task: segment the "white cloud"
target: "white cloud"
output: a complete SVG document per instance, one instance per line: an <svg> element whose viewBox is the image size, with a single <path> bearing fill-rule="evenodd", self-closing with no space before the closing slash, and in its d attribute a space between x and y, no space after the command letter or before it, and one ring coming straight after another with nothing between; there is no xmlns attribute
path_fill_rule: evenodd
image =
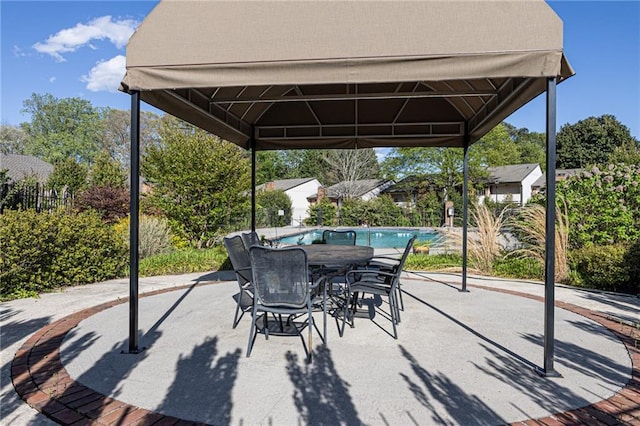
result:
<svg viewBox="0 0 640 426"><path fill-rule="evenodd" d="M93 92L102 91L117 92L120 83L125 73L126 59L124 55L119 55L107 61L103 61L99 62L90 70L89 75L82 76L81 81L86 82L87 84L86 88Z"/></svg>
<svg viewBox="0 0 640 426"><path fill-rule="evenodd" d="M60 30L59 32L51 36L44 42L40 42L33 45L34 49L39 52L48 54L58 61L65 61L63 53L73 52L86 45L96 48L89 43L93 40L102 40L107 39L118 48L124 47L137 26L139 22L129 19L114 21L111 16L104 16L95 19L85 24L79 23L74 27Z"/></svg>
<svg viewBox="0 0 640 426"><path fill-rule="evenodd" d="M54 83L56 81L56 77L54 76L53 76L49 78L49 82L52 83Z"/></svg>

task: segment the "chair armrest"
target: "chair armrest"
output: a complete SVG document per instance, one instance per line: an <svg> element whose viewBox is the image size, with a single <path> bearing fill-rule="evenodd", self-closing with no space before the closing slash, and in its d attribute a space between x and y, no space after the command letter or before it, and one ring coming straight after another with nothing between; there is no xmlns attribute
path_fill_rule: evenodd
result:
<svg viewBox="0 0 640 426"><path fill-rule="evenodd" d="M244 279L248 281L252 281L251 271L251 267L249 266L250 267L238 268L240 269L235 269L234 272L238 274Z"/></svg>
<svg viewBox="0 0 640 426"><path fill-rule="evenodd" d="M348 271L345 275L346 282L349 284L352 282L362 281L362 277L352 281L348 278L356 274L360 274L364 276L368 275L379 279L380 277L391 278L395 277L397 273L382 271L363 269L357 269Z"/></svg>

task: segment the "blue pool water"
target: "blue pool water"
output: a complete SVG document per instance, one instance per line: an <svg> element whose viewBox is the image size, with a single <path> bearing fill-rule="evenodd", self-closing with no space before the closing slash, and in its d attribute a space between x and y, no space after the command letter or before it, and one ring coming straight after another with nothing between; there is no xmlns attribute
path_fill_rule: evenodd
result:
<svg viewBox="0 0 640 426"><path fill-rule="evenodd" d="M352 230L356 232L356 244L361 245L367 245L376 248L395 248L404 249L408 241L413 235L417 235L417 242L427 242L432 246L436 244L440 241L442 236L439 232L431 230L426 230L394 228L340 228L340 230ZM279 238L275 241L287 245L310 244L315 240L321 240L323 229L319 229Z"/></svg>

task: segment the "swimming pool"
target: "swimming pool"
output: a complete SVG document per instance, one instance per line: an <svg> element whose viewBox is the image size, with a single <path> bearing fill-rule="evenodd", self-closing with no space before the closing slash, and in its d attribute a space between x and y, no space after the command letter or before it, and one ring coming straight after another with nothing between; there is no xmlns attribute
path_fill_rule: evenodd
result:
<svg viewBox="0 0 640 426"><path fill-rule="evenodd" d="M367 245L376 248L395 248L404 249L408 241L413 235L417 236L416 242L428 242L431 246L436 245L442 240L442 234L434 230L425 230L406 228L337 228L340 230L352 230L356 232L356 244L361 245ZM310 244L315 240L321 240L324 229L317 229L275 239L281 244L294 245Z"/></svg>

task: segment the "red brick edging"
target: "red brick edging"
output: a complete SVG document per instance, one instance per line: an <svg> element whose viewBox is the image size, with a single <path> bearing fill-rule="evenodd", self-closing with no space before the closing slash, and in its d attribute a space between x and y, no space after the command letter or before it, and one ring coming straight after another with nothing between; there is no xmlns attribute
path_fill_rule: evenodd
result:
<svg viewBox="0 0 640 426"><path fill-rule="evenodd" d="M120 426L137 425L201 425L133 406L101 394L75 381L69 376L60 359L59 350L66 334L86 318L111 307L128 302L128 297L89 308L63 318L37 331L17 351L12 364L11 373L13 384L20 397L32 407L58 423L66 425L105 425L116 424ZM640 426L640 330L598 313L565 302L556 302L556 306L586 317L606 327L625 344L632 362L632 376L626 385L614 396L588 406L538 419L512 423L522 425L629 425ZM518 292L474 285L473 287L506 293L542 301L543 298ZM145 297L189 287L183 286L148 293L140 297Z"/></svg>

